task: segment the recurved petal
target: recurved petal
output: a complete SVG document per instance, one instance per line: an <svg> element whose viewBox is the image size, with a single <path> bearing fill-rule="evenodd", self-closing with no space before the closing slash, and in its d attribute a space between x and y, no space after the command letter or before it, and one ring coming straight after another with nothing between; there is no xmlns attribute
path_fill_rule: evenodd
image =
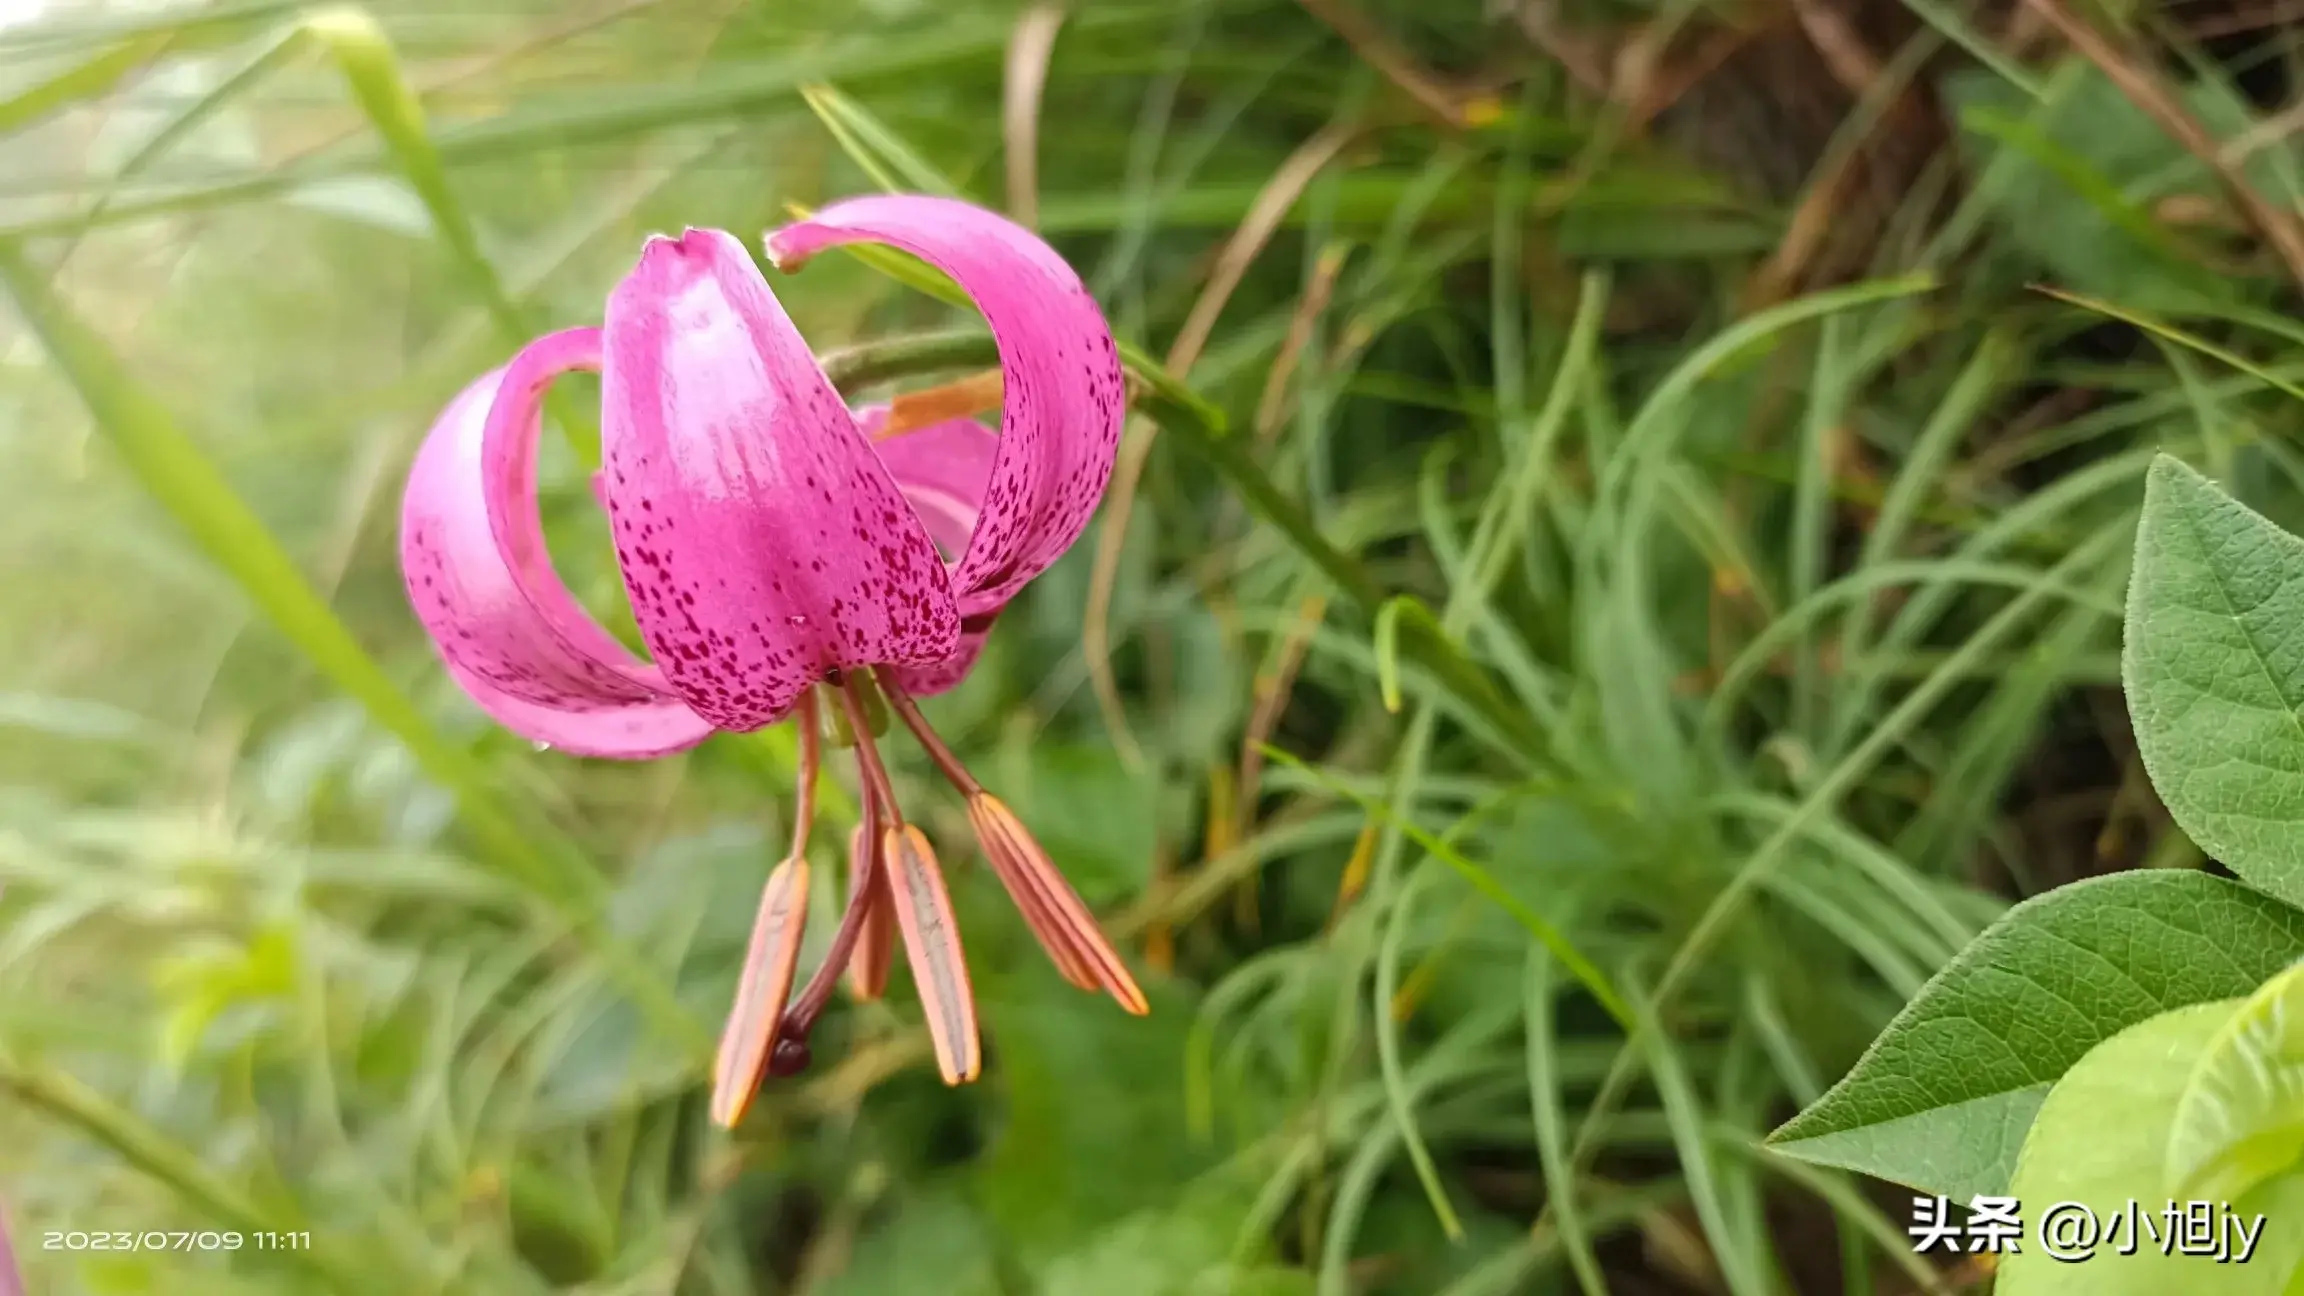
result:
<svg viewBox="0 0 2304 1296"><path fill-rule="evenodd" d="M956 418L876 442L882 459L940 547L953 561L966 551L999 450L1000 437L973 420ZM960 641L951 656L932 664L896 669L898 685L914 696L933 696L955 687L969 673L981 653L1000 606L999 601L979 594L961 596ZM858 411L859 422L870 434L885 415L883 408Z"/></svg>
<svg viewBox="0 0 2304 1296"><path fill-rule="evenodd" d="M988 611L962 618L958 644L950 655L939 661L928 665L893 668L893 675L899 687L912 697L935 696L957 687L968 675L981 655L997 616L996 612Z"/></svg>
<svg viewBox="0 0 2304 1296"><path fill-rule="evenodd" d="M411 468L402 505L401 560L410 602L457 682L491 717L523 736L583 755L640 758L690 747L711 733L711 726L663 688L660 675L627 652L582 612L553 570L537 529L532 468L522 477L491 477L486 453L491 410L508 375L533 373L565 356L567 335L555 335L524 352L510 367L485 374L459 394L430 430ZM498 544L491 525L491 494L499 496L508 528L533 537L523 560ZM533 439L536 421L532 396L525 425L504 419L502 430Z"/></svg>
<svg viewBox="0 0 2304 1296"><path fill-rule="evenodd" d="M779 719L829 669L873 664L918 665L947 659L959 641L958 610L934 544L738 241L720 231L690 230L677 239L655 238L609 299L604 330L603 469L612 531L641 633L671 687L695 710L722 728L749 730Z"/></svg>
<svg viewBox="0 0 2304 1296"><path fill-rule="evenodd" d="M978 527L952 579L967 611L1000 604L1059 557L1082 533L1109 480L1124 415L1125 397L1118 355L1102 313L1073 270L1036 235L989 211L958 200L915 196L872 196L831 203L811 218L776 230L766 241L768 256L779 268L793 269L822 248L862 240L885 243L916 255L947 273L976 301L994 335L1002 361L1004 399L999 444Z"/></svg>
<svg viewBox="0 0 2304 1296"><path fill-rule="evenodd" d="M448 673L480 709L499 724L522 737L577 756L636 760L665 755L691 748L713 732L713 727L674 697L643 703L613 702L596 705L572 700L556 705L539 704L511 696L451 663L446 666Z"/></svg>
<svg viewBox="0 0 2304 1296"><path fill-rule="evenodd" d="M876 406L857 411L858 425L873 439L884 464L950 562L959 562L969 545L1000 448L1000 437L973 419L951 419L882 439L878 432L887 415L886 407ZM963 612L971 606L971 599L962 596Z"/></svg>

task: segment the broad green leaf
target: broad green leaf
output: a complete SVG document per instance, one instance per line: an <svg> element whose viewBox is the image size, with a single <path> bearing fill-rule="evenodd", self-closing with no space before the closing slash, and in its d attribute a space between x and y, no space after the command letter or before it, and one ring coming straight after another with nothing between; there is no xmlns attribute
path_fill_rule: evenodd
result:
<svg viewBox="0 0 2304 1296"><path fill-rule="evenodd" d="M2304 1152L2304 1016L2304 966L2299 964L2267 983L2224 1025L2196 1065L2179 1102L2167 1150L2167 1189L2175 1197L2232 1200L2295 1166Z"/></svg>
<svg viewBox="0 0 2304 1296"><path fill-rule="evenodd" d="M2143 765L2173 818L2200 847L2256 888L2296 905L2304 900L2304 691L2304 542L2234 500L2190 467L2163 455L2150 467L2129 595L2123 658L2124 685Z"/></svg>
<svg viewBox="0 0 2304 1296"><path fill-rule="evenodd" d="M2184 1238L2164 1213L2169 1200L2157 1191L2174 1113L2197 1056L2217 1037L2241 1005L2236 999L2183 1007L2132 1026L2094 1049L2060 1081L2041 1108L2011 1184L2026 1231L2019 1250L2005 1258L1995 1290L2001 1296L2274 1296L2285 1291L2304 1252L2304 1177L2287 1176L2229 1204L2241 1222L2267 1217L2247 1263L2218 1263L2213 1252L2185 1254L2174 1245ZM2052 1247L2057 1228L2042 1236L2051 1211L2076 1219L2075 1202L2096 1220L2087 1258L2077 1258L2071 1240ZM2215 1229L2235 1257L2240 1248L2219 1210Z"/></svg>
<svg viewBox="0 0 2304 1296"><path fill-rule="evenodd" d="M1777 1150L1818 1163L1841 1166L1955 1198L2005 1192L2027 1130L2051 1086L2095 1044L2146 1018L2189 1004L2242 996L2304 953L2304 915L2222 879L2193 872L2155 870L2112 875L2059 888L2011 909L1924 986L1838 1085L1770 1137Z"/></svg>

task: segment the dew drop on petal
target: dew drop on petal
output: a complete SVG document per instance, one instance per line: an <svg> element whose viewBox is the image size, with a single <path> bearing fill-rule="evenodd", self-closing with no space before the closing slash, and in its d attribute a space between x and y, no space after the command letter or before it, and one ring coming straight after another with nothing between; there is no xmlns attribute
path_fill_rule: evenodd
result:
<svg viewBox="0 0 2304 1296"><path fill-rule="evenodd" d="M788 615L786 619L789 625L795 628L805 627L808 623L808 619L805 615L794 614Z"/></svg>

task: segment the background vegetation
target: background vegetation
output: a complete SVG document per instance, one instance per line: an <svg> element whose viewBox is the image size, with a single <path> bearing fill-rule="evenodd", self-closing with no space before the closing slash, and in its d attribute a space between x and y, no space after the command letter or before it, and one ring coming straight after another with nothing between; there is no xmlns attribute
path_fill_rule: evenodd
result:
<svg viewBox="0 0 2304 1296"><path fill-rule="evenodd" d="M0 42L0 944L0 1190L35 1292L1136 1295L1947 1292L1989 1279L1912 1256L1900 1198L1766 1153L1757 1139L1841 1072L1900 1002L2013 897L2111 868L2203 866L2142 779L2116 693L2117 619L2144 464L2165 446L2286 522L2301 514L2297 47L2269 0L2092 9L1936 0L1554 5L1387 0L1094 0L1055 10L987 0L385 0L356 10L238 0L201 7L57 5ZM646 232L705 224L758 232L800 205L877 187L954 190L1032 221L1083 270L1121 331L1222 412L1221 436L1136 426L1099 528L1004 621L984 665L933 716L1033 824L1150 973L1147 1021L1063 988L942 812L992 1054L983 1084L939 1086L908 1000L834 1010L809 1077L773 1088L733 1140L706 1127L702 1065L789 802L790 735L721 736L687 757L627 766L543 754L486 725L446 680L406 608L392 552L400 472L445 398L533 331L590 322ZM820 348L969 323L863 263L835 257L777 285ZM556 558L597 611L622 602L605 533L572 453L545 474ZM94 1256L42 1250L56 1228L307 1230L309 1251Z"/></svg>

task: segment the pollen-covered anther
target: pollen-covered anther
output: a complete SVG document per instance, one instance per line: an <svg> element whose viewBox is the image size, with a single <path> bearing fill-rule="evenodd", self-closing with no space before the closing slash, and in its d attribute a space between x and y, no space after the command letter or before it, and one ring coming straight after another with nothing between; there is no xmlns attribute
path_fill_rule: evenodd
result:
<svg viewBox="0 0 2304 1296"><path fill-rule="evenodd" d="M1129 1013L1144 1015L1149 1004L1113 946L1105 939L1095 918L1030 831L1004 802L984 789L930 725L911 698L884 676L879 691L945 777L967 798L970 821L984 854L1051 960L1068 982L1084 990L1108 992Z"/></svg>
<svg viewBox="0 0 2304 1296"><path fill-rule="evenodd" d="M984 854L1047 953L1069 982L1087 991L1104 990L1132 1015L1148 1013L1149 1003L1083 901L1061 875L1042 846L1007 805L992 793L979 791L968 797L968 815Z"/></svg>
<svg viewBox="0 0 2304 1296"><path fill-rule="evenodd" d="M717 1052L709 1114L714 1123L729 1129L739 1124L770 1065L773 1052L782 1036L786 1003L792 987L805 928L809 866L805 856L793 856L776 866L764 888L738 986Z"/></svg>
<svg viewBox="0 0 2304 1296"><path fill-rule="evenodd" d="M894 952L894 917L878 862L879 831L874 798L867 796L865 812L850 839L850 905L863 905L863 916L853 952L847 963L847 982L852 995L862 1002L878 1001L885 992Z"/></svg>
<svg viewBox="0 0 2304 1296"><path fill-rule="evenodd" d="M975 1081L981 1071L982 1053L970 979L960 937L937 859L926 836L916 826L896 824L882 831L882 857L886 879L943 1080L951 1086Z"/></svg>
<svg viewBox="0 0 2304 1296"><path fill-rule="evenodd" d="M716 1054L710 1114L715 1123L733 1129L741 1121L764 1075L777 1073L778 1056L788 1035L803 1040L814 1009L788 1014L787 1010L805 930L810 867L806 854L815 808L821 754L813 698L805 695L799 704L802 718L791 844L786 858L771 872L763 890L734 999Z"/></svg>

